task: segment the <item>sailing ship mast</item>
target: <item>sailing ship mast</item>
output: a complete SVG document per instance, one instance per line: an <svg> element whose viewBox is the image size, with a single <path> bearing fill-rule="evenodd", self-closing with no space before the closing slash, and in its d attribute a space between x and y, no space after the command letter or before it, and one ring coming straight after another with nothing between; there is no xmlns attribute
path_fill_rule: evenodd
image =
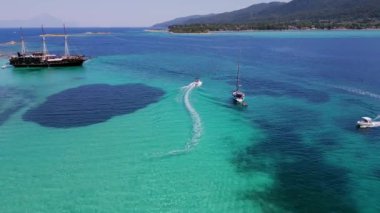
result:
<svg viewBox="0 0 380 213"><path fill-rule="evenodd" d="M42 29L42 33L41 37L42 35L43 49L43 54L45 57L48 53L48 51L46 43L46 38L45 34L46 35L42 24L41 29Z"/></svg>
<svg viewBox="0 0 380 213"><path fill-rule="evenodd" d="M65 40L64 55L65 57L69 57L70 55L68 44L68 37L66 32L66 28L65 25L63 25L64 29L64 42Z"/></svg>
<svg viewBox="0 0 380 213"><path fill-rule="evenodd" d="M240 91L240 63L239 61L237 67L236 84L236 90L232 93L233 97L235 103L240 104L243 106L249 106L244 102L245 96L245 94L244 93Z"/></svg>
<svg viewBox="0 0 380 213"><path fill-rule="evenodd" d="M237 66L238 70L237 68L236 84L236 91L239 91L240 84L239 86L240 83L239 80L240 69L240 65L239 62Z"/></svg>
<svg viewBox="0 0 380 213"><path fill-rule="evenodd" d="M26 49L24 39L22 28L20 28L21 40L21 53L23 56L26 52Z"/></svg>

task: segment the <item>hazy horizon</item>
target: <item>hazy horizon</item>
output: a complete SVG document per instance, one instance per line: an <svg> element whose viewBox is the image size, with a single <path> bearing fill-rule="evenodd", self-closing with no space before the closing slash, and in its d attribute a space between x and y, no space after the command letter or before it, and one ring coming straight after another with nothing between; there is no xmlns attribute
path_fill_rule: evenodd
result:
<svg viewBox="0 0 380 213"><path fill-rule="evenodd" d="M43 23L46 27L57 27L64 23L72 27L148 27L154 24L185 16L194 15L201 15L231 11L241 9L257 3L270 2L274 2L271 0L236 0L233 2L229 0L209 0L205 1L199 0L188 1L174 0L162 0L159 2L152 2L145 0L138 2L133 2L130 0L111 0L93 3L95 2L87 0L78 1L74 0L66 0L64 4L56 0L37 0L31 4L24 0L7 2L7 8L17 8L17 12L10 10L3 10L0 14L0 27L4 28L12 22L17 23L26 23L38 26ZM28 5L28 7L21 7L18 5ZM290 0L275 0L286 2ZM43 20L44 17L49 17L48 20Z"/></svg>

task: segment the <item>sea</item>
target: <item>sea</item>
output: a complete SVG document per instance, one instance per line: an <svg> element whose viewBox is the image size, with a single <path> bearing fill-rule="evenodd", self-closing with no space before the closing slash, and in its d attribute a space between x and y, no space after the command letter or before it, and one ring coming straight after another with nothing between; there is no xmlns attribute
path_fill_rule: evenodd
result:
<svg viewBox="0 0 380 213"><path fill-rule="evenodd" d="M356 129L356 122L364 116L376 119L380 114L380 30L222 32L205 34L173 34L165 32L152 32L142 28L74 28L68 29L70 54L84 54L89 58L82 67L48 68L14 68L8 65L0 71L0 212L219 212L380 212L380 128ZM41 51L41 29L0 29L0 66L7 65L9 56L20 51L20 34L25 38L27 51ZM233 104L232 92L235 88L238 64L240 68L240 88L246 95L247 108ZM62 54L64 50L63 37L46 37L49 53ZM55 34L63 32L58 28L45 28L46 33ZM199 87L193 82L199 78L203 84Z"/></svg>

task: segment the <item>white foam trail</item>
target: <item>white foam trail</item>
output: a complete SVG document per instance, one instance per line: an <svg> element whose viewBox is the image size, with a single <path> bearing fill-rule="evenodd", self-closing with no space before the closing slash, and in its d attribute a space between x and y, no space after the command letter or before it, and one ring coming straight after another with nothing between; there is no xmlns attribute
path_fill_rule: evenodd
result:
<svg viewBox="0 0 380 213"><path fill-rule="evenodd" d="M380 95L378 94L363 90L354 88L346 87L336 86L332 86L335 88L343 90L349 92L360 95L364 96L368 96L373 98L380 99Z"/></svg>
<svg viewBox="0 0 380 213"><path fill-rule="evenodd" d="M198 145L200 139L202 134L202 123L201 118L199 114L192 105L190 101L190 97L191 93L195 88L199 86L196 82L193 82L186 86L181 89L185 92L183 98L185 106L190 115L192 119L193 126L192 131L192 136L185 145L184 149L170 151L167 155L171 156L174 155L182 154L187 153L194 149L196 145Z"/></svg>
<svg viewBox="0 0 380 213"><path fill-rule="evenodd" d="M198 113L191 104L190 101L190 95L193 89L197 87L196 82L195 84L194 82L189 85L187 90L185 93L184 99L185 105L187 109L190 114L193 121L193 132L192 137L189 143L187 143L185 148L190 150L191 149L195 147L199 142L199 140L201 136L202 130L202 126L201 119Z"/></svg>

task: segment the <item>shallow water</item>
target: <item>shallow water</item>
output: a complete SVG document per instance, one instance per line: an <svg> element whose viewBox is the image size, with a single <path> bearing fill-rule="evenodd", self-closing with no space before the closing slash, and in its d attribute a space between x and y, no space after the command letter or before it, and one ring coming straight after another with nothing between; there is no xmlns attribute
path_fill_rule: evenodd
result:
<svg viewBox="0 0 380 213"><path fill-rule="evenodd" d="M0 203L0 212L95 212L122 212L129 211L164 212L168 211L217 212L380 212L378 200L380 196L380 129L357 130L355 122L362 116L375 117L380 114L380 67L378 63L380 52L380 31L309 31L227 33L203 35L179 35L146 32L142 29L79 29L70 29L71 52L88 54L91 58L83 67L73 68L22 69L9 68L0 70ZM238 57L241 63L242 90L246 92L248 109L233 105L231 99ZM39 48L38 29L26 29L25 34L28 49ZM18 39L15 30L0 29L0 43ZM48 38L49 51L63 52L63 42L58 38ZM199 77L204 85L191 91L180 89ZM10 54L17 51L18 46L0 46L0 53ZM190 147L189 151L179 155L161 157L164 153ZM94 35L82 34L89 31L112 31L110 35ZM46 29L51 34L61 29ZM4 56L0 64L7 63Z"/></svg>

